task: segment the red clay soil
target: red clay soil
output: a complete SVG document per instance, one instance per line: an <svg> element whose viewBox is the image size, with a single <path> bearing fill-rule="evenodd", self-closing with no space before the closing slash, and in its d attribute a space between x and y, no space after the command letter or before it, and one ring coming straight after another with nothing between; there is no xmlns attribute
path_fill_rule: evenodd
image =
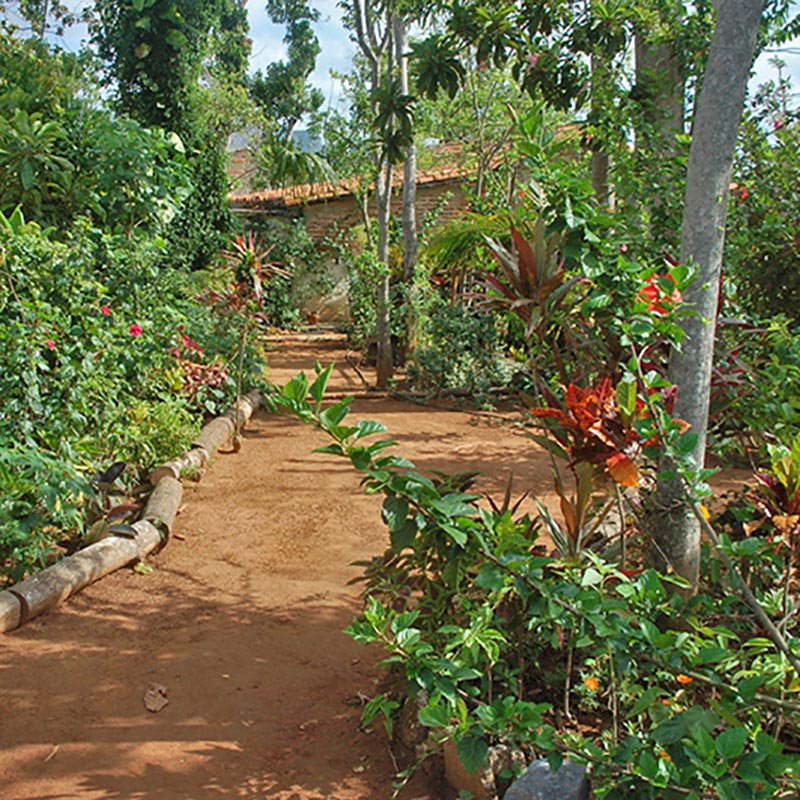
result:
<svg viewBox="0 0 800 800"><path fill-rule="evenodd" d="M145 575L126 569L109 576L51 612L0 638L0 800L139 799L274 798L278 800L387 800L395 771L382 727L360 730L361 704L376 691L378 653L352 641L342 631L359 607L358 588L346 584L360 573L351 563L384 551L387 535L380 519L380 498L363 496L356 473L341 459L311 452L325 442L317 431L282 418L260 413L248 428L240 453L221 453L200 483L187 483L173 541L151 561L154 571ZM403 452L423 470L484 471L477 488L501 497L510 471L517 487L542 496L551 486L548 463L531 441L512 429L466 413L439 410L383 398L355 400L352 417L384 421ZM362 391L362 380L346 365L340 341L296 341L281 343L271 358L272 379L280 383L315 360L337 361L332 390ZM439 782L421 773L400 797L442 800L449 795ZM154 683L166 688L169 704L157 714L147 711L142 698Z"/></svg>

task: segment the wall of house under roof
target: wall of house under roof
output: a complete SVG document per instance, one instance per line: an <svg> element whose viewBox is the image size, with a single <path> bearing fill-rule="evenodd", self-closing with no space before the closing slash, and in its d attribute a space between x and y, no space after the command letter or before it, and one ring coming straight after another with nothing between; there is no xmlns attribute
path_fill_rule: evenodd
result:
<svg viewBox="0 0 800 800"><path fill-rule="evenodd" d="M310 204L305 207L303 212L308 232L315 241L321 241L325 238L361 222L360 212L355 198L349 195L324 202ZM464 193L459 184L454 182L426 184L418 186L416 205L419 225L424 217L432 212L437 211L437 224L444 224L468 206ZM398 219L402 210L402 197L398 194L392 201L392 213ZM375 215L375 205L371 202L370 209L371 215Z"/></svg>

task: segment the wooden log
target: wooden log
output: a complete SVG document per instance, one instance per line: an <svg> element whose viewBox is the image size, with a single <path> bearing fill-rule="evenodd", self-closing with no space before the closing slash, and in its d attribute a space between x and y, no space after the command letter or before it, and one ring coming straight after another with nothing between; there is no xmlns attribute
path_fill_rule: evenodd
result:
<svg viewBox="0 0 800 800"><path fill-rule="evenodd" d="M21 623L22 609L20 601L15 595L8 591L2 591L0 594L0 633L17 628Z"/></svg>
<svg viewBox="0 0 800 800"><path fill-rule="evenodd" d="M261 394L259 390L254 390L244 396L240 396L232 406L225 413L206 424L197 439L192 443L192 447L204 449L209 455L214 453L216 449L231 438L237 429L237 420L239 431L244 427L261 402Z"/></svg>
<svg viewBox="0 0 800 800"><path fill-rule="evenodd" d="M110 536L66 558L37 574L11 587L8 592L17 598L21 607L19 625L24 624L27 620L44 612L91 583L120 568L145 557L162 543L162 536L158 529L147 520L140 520L132 526L136 532L136 537Z"/></svg>
<svg viewBox="0 0 800 800"><path fill-rule="evenodd" d="M179 479L188 471L200 476L208 464L209 456L205 448L195 447L176 458L160 466L151 472L149 476L150 485L156 486L162 478L168 477Z"/></svg>
<svg viewBox="0 0 800 800"><path fill-rule="evenodd" d="M182 484L177 477L166 476L160 480L148 499L140 519L149 521L157 528L169 535L182 498Z"/></svg>
<svg viewBox="0 0 800 800"><path fill-rule="evenodd" d="M232 406L222 415L233 421L234 425L240 430L244 428L252 415L258 408L261 404L262 398L260 390L253 390L246 395L238 397Z"/></svg>
<svg viewBox="0 0 800 800"><path fill-rule="evenodd" d="M212 454L225 442L233 435L235 428L233 420L229 417L221 416L215 418L205 425L197 439L191 444L195 448L203 448L207 453Z"/></svg>

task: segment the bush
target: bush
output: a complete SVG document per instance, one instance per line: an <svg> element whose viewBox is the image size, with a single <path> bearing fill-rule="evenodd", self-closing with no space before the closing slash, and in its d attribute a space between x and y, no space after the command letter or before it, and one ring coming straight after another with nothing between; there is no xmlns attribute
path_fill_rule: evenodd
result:
<svg viewBox="0 0 800 800"><path fill-rule="evenodd" d="M310 385L303 374L292 380L273 402L322 429L333 441L321 451L343 456L362 474L366 492L383 495L382 515L391 541L385 553L365 564L365 611L347 630L358 641L381 644L401 695L423 697L419 723L455 740L460 760L471 773L483 767L491 743L524 749L529 757L546 757L555 768L566 757L592 766L594 797L645 800L682 796L762 799L792 796L800 765L794 753L800 729L797 704L785 701L786 688L798 678L771 639L757 629L729 558L759 549L729 544L705 555L711 579L699 596L684 599L674 577L610 562L588 549L567 558L548 555L537 538L538 521L514 513L507 503L487 510L456 476L432 481L402 457L385 453L392 442L368 439L386 429L376 422L345 423L349 400L321 409L330 367ZM751 582L774 617L782 617L780 590L769 577L781 572L770 567ZM379 693L364 709L365 724L384 714L389 729L402 700ZM786 633L797 642L796 621ZM800 473L794 465L793 488Z"/></svg>
<svg viewBox="0 0 800 800"><path fill-rule="evenodd" d="M224 317L196 301L197 283L180 272L159 270L156 266L163 252L163 242L108 234L85 224L71 228L62 241L16 213L9 219L0 215L0 246L4 281L0 285L0 391L5 401L0 426L0 530L0 575L11 579L48 558L57 540L82 534L82 509L93 491L88 481L95 471L119 460L128 463L122 480L133 485L154 466L188 446L204 414L219 412L234 398L236 387L235 376L240 344L237 319L229 313ZM263 355L251 345L244 354L245 384L253 386L263 377ZM185 362L219 366L213 386L183 370Z"/></svg>
<svg viewBox="0 0 800 800"><path fill-rule="evenodd" d="M503 347L495 315L472 311L463 305L441 305L431 313L426 323L425 343L416 350L413 363L407 372L413 388L438 395L456 390L468 394L479 403L487 403L492 389L507 386L511 370L503 356Z"/></svg>

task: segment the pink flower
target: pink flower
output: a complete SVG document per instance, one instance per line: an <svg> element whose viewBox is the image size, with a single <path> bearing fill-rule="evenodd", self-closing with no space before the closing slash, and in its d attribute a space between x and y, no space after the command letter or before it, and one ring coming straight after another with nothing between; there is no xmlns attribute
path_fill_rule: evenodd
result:
<svg viewBox="0 0 800 800"><path fill-rule="evenodd" d="M628 250L628 245L624 243L623 243L619 245L619 249L620 253L625 254Z"/></svg>
<svg viewBox="0 0 800 800"><path fill-rule="evenodd" d="M111 315L111 310L109 306L107 305L102 305L101 308L101 312L104 316L108 316Z"/></svg>
<svg viewBox="0 0 800 800"><path fill-rule="evenodd" d="M130 336L137 337L142 335L143 331L142 327L138 323L134 323L130 326L129 330Z"/></svg>
<svg viewBox="0 0 800 800"><path fill-rule="evenodd" d="M56 346L55 342L51 339L47 339L45 343L47 347L51 350L55 350Z"/></svg>
<svg viewBox="0 0 800 800"><path fill-rule="evenodd" d="M536 54L530 53L532 54L528 54L527 59L529 63L529 68L531 69L535 68L540 58L540 54Z"/></svg>
<svg viewBox="0 0 800 800"><path fill-rule="evenodd" d="M784 127L785 125L785 121L781 119L776 119L773 124L774 130L778 130Z"/></svg>

